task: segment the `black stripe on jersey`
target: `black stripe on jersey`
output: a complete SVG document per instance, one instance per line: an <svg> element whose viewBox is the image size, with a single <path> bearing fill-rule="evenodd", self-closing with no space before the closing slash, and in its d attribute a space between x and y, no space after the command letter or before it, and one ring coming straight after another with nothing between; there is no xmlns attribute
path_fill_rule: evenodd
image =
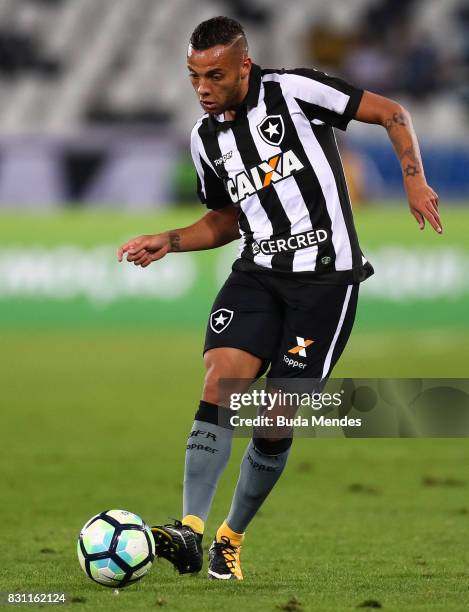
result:
<svg viewBox="0 0 469 612"><path fill-rule="evenodd" d="M273 231L274 238L291 235L291 224L273 185L271 185L257 192L257 196L271 223ZM249 122L245 120L246 121L234 122L232 129L240 156L244 166L247 170L267 160L262 160L260 156L249 128ZM293 264L294 252L284 252L273 255L271 262L271 266L275 269L285 271L293 271Z"/></svg>
<svg viewBox="0 0 469 612"><path fill-rule="evenodd" d="M202 188L202 182L197 172L197 192L200 200L210 209L219 209L227 206L231 204L231 200L222 183L212 169L201 156L199 156L201 165L204 173L203 183L204 181L205 197Z"/></svg>
<svg viewBox="0 0 469 612"><path fill-rule="evenodd" d="M317 119L325 123L330 126L336 127L340 129L345 130L350 120L351 119L344 118L333 111L312 103L296 98L295 99L296 101L305 115L309 120Z"/></svg>
<svg viewBox="0 0 469 612"><path fill-rule="evenodd" d="M352 265L354 268L362 265L362 256L353 219L352 209L343 168L332 127L321 125L316 125L312 124L311 128L323 151L332 170L337 188L342 212L346 227L350 243L352 254Z"/></svg>
<svg viewBox="0 0 469 612"><path fill-rule="evenodd" d="M313 229L323 229L327 231L330 240L318 245L315 271L335 270L335 263L336 255L332 239L332 224L328 212L324 195L318 179L305 151L290 114L290 110L283 96L280 83L273 81L268 81L264 83L265 93L264 103L265 102L267 115L276 114L281 114L285 124L285 135L280 145L282 152L292 149L298 157L307 170L293 175L308 210ZM321 258L328 257L327 264L321 263Z"/></svg>
<svg viewBox="0 0 469 612"><path fill-rule="evenodd" d="M204 118L198 131L208 158L213 160L221 158L222 154L218 143L217 134L210 131L208 127L208 118ZM238 219L239 226L245 238L245 245L241 256L246 259L253 261L254 255L250 245L253 240L253 233L251 229L247 218L241 207L238 207L239 214ZM225 168L224 163L215 166L216 174L225 186L229 176ZM226 194L228 194L225 187Z"/></svg>

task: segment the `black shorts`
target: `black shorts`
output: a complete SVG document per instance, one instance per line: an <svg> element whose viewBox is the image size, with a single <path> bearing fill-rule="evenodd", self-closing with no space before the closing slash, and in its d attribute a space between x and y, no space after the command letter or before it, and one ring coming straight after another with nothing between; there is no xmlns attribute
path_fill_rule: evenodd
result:
<svg viewBox="0 0 469 612"><path fill-rule="evenodd" d="M312 284L299 280L262 273L233 271L216 297L208 322L204 350L221 347L230 347L242 349L263 359L263 365L258 375L264 374L270 364L269 378L315 378L321 380L327 378L344 349L351 332L356 311L359 284L341 285Z"/></svg>

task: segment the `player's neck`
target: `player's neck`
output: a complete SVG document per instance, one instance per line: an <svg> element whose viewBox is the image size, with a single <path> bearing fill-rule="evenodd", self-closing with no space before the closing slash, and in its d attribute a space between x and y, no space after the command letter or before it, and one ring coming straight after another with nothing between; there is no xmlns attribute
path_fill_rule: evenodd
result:
<svg viewBox="0 0 469 612"><path fill-rule="evenodd" d="M245 80L242 84L239 92L238 101L234 104L234 108L229 110L224 110L224 119L227 121L233 121L236 116L236 107L240 106L243 102L248 94L249 86L249 80Z"/></svg>

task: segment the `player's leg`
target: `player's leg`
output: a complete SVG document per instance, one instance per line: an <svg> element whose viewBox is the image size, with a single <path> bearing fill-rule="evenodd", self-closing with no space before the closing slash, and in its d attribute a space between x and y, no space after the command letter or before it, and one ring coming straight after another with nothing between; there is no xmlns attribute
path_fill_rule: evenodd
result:
<svg viewBox="0 0 469 612"><path fill-rule="evenodd" d="M254 436L249 442L240 465L240 472L229 513L226 519L218 529L213 543L209 551L209 566L208 575L209 579L238 580L243 580L240 561L240 552L246 529L252 519L280 477L286 464L292 442L291 436L278 439L272 439Z"/></svg>
<svg viewBox="0 0 469 612"><path fill-rule="evenodd" d="M158 526L153 529L158 555L167 558L183 573L198 571L202 563L200 545L205 523L219 479L230 456L233 429L229 422L229 412L219 396L219 382L220 378L243 379L253 379L258 375L264 364L269 362L275 345L279 341L271 329L279 329L280 315L271 295L266 292L260 283L246 274L232 273L217 297L208 323L204 353L206 375L202 400L199 405L186 447L182 522L172 526Z"/></svg>
<svg viewBox="0 0 469 612"><path fill-rule="evenodd" d="M269 379L300 378L323 379L327 378L344 349L350 334L355 316L358 292L358 285L340 286L308 286L288 288L282 285L288 307L285 316L284 331L277 356L272 363ZM248 525L279 479L286 465L292 440L291 435L287 430L285 437L270 439L265 437L255 438L249 444L241 464L240 474L228 516L218 531L215 544L210 551L212 556L208 577L226 579L242 579L239 561L239 551ZM307 348L290 353L301 345L306 344ZM294 360L289 360L289 355L296 355ZM289 298L295 301L288 305Z"/></svg>
<svg viewBox="0 0 469 612"><path fill-rule="evenodd" d="M204 527L213 499L218 481L226 466L231 452L233 429L229 421L229 410L220 403L218 393L218 382L220 378L241 379L253 379L263 365L261 359L245 351L229 347L209 349L204 356L206 374L203 395L190 432L186 448L183 495L183 519L171 525L153 526L152 531L155 539L156 555L171 561L181 574L200 571L203 562L202 543Z"/></svg>
<svg viewBox="0 0 469 612"><path fill-rule="evenodd" d="M255 378L262 365L262 359L246 351L230 347L220 347L206 351L204 355L206 374L202 400L199 405L187 442L185 462L183 500L183 515L182 524L190 526L196 533L203 534L204 527L213 499L218 481L228 462L230 454L234 427L230 424L231 412L219 396L219 379L240 379L240 386L235 390L241 393L245 391L248 385L242 380Z"/></svg>

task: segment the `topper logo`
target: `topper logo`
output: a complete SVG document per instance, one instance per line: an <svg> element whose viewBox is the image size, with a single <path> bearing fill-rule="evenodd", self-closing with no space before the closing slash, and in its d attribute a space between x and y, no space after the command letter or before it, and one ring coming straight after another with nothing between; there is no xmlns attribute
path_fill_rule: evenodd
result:
<svg viewBox="0 0 469 612"><path fill-rule="evenodd" d="M310 339L305 339L301 337L296 337L296 338L298 345L292 348L287 352L294 354L297 354L302 357L306 357L306 348L311 345L314 341Z"/></svg>

